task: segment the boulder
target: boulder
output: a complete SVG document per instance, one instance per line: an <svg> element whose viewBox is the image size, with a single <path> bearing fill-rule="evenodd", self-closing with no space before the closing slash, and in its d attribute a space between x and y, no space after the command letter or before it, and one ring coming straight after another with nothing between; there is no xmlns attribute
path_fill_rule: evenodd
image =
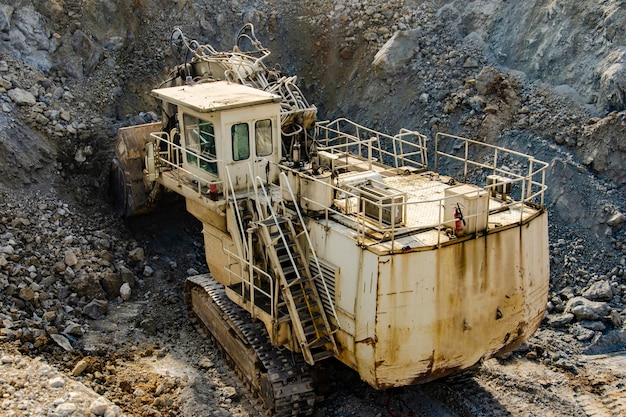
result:
<svg viewBox="0 0 626 417"><path fill-rule="evenodd" d="M20 88L14 88L16 89L9 90L8 94L12 101L18 105L23 106L32 106L36 103L36 99L34 95L28 91L24 90Z"/></svg>
<svg viewBox="0 0 626 417"><path fill-rule="evenodd" d="M392 76L406 69L408 65L415 55L419 47L419 30L408 30L406 31L397 31L383 46L376 54L372 63L376 73L381 79L385 79L389 76Z"/></svg>
<svg viewBox="0 0 626 417"><path fill-rule="evenodd" d="M144 252L144 248L138 247L129 252L129 258L133 261L137 262L141 262L143 261L145 256Z"/></svg>
<svg viewBox="0 0 626 417"><path fill-rule="evenodd" d="M120 294L120 288L124 283L120 274L114 273L112 272L105 275L100 282L103 289L107 295L108 299L112 299L118 297Z"/></svg>
<svg viewBox="0 0 626 417"><path fill-rule="evenodd" d="M581 325L577 323L570 327L570 332L577 340L582 341L587 341L591 339L592 339L595 334L595 331L586 328L581 326Z"/></svg>
<svg viewBox="0 0 626 417"><path fill-rule="evenodd" d="M582 296L590 300L595 301L611 301L613 295L611 286L609 281L600 281L593 283L587 290L583 291Z"/></svg>
<svg viewBox="0 0 626 417"><path fill-rule="evenodd" d="M559 328L564 327L572 322L575 318L574 314L570 313L563 313L565 314L554 315L548 316L548 325L553 328Z"/></svg>
<svg viewBox="0 0 626 417"><path fill-rule="evenodd" d="M625 221L626 223L626 215L620 212L616 212L608 219L607 224L608 226L612 227L616 227L622 225Z"/></svg>
<svg viewBox="0 0 626 417"><path fill-rule="evenodd" d="M64 261L67 266L74 266L78 263L78 259L76 255L72 249L67 249L64 254Z"/></svg>
<svg viewBox="0 0 626 417"><path fill-rule="evenodd" d="M103 319L108 309L108 301L104 300L95 299L86 305L83 309L83 314L88 317L92 319L97 320Z"/></svg>
<svg viewBox="0 0 626 417"><path fill-rule="evenodd" d="M75 292L80 296L83 296L89 299L105 299L106 295L100 283L98 277L85 273L83 274L78 274L70 284L70 289Z"/></svg>
<svg viewBox="0 0 626 417"><path fill-rule="evenodd" d="M587 298L581 297L575 297L568 301L565 311L573 314L578 321L589 320L599 320L605 317L611 313L611 308L608 303L588 300Z"/></svg>
<svg viewBox="0 0 626 417"><path fill-rule="evenodd" d="M124 283L120 288L120 295L123 301L127 301L130 300L132 291L130 286L128 283Z"/></svg>
<svg viewBox="0 0 626 417"><path fill-rule="evenodd" d="M615 62L611 63L607 57L600 65L606 67L601 74L600 87L600 92L598 106L600 109L610 111L623 109L625 105L626 77L626 64L623 62Z"/></svg>

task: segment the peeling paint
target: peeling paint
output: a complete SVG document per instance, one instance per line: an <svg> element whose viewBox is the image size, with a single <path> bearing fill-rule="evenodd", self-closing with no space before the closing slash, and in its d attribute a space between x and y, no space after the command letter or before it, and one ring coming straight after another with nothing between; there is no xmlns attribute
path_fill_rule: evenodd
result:
<svg viewBox="0 0 626 417"><path fill-rule="evenodd" d="M359 343L366 344L370 345L375 346L376 343L374 338L369 337L367 338L362 340L358 340L354 342L358 344Z"/></svg>
<svg viewBox="0 0 626 417"><path fill-rule="evenodd" d="M530 226L512 227L450 243L439 248L390 255L355 247L359 254L349 255L360 260L358 267L350 269L346 265L351 262L339 247L327 248L332 254L330 261L343 269L337 288L343 299L348 292L356 290L353 315L341 314L342 328L351 329L351 336L342 337L340 358L359 373L362 379L375 388L386 388L427 382L472 366L482 359L509 351L525 341L538 327L547 297L549 266L547 243L547 213L530 220ZM324 241L334 241L332 236Z"/></svg>

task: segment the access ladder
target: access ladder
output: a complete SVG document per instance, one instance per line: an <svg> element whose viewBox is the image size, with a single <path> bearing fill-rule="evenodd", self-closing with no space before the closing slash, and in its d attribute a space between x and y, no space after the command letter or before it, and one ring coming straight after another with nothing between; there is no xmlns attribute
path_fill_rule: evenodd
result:
<svg viewBox="0 0 626 417"><path fill-rule="evenodd" d="M311 275L292 221L288 218L272 214L266 219L259 222L259 233L275 275L280 281L282 300L279 304L279 320L291 320L293 331L301 348L305 361L312 365L316 362L337 355L337 347L325 312L315 284L315 279Z"/></svg>

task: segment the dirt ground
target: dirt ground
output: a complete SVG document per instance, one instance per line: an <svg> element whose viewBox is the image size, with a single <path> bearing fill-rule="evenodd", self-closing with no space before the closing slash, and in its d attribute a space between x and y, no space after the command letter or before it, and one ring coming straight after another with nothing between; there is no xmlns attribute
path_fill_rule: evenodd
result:
<svg viewBox="0 0 626 417"><path fill-rule="evenodd" d="M198 334L186 318L182 297L182 283L187 273L204 272L199 246L200 230L196 221L187 215L179 203L164 211L124 221L114 220L107 233L121 240L130 239L135 247L145 247L145 262L155 271L150 277L138 274L139 285L131 300L111 300L107 314L100 320L85 320L83 336L73 341L74 349L66 352L54 342L31 352L28 343L2 342L2 355L17 358L23 364L36 357L68 381L82 387L70 391L75 404L88 406L101 396L119 407L119 414L131 416L177 415L184 416L222 415L227 416L258 416L264 414L260 404L241 383L215 346ZM328 385L317 406L317 416L448 416L529 416L536 415L617 416L626 413L624 374L626 357L622 351L596 355L583 354L584 345L566 330L555 330L544 325L528 343L508 357L488 360L472 371L424 385L377 392L359 380L357 375L336 362L325 363L323 372L328 375ZM16 392L30 390L37 391L29 381L33 369L31 365L15 366L16 360L6 360L0 368L3 377L5 398L13 399ZM19 403L8 400L3 403L5 411L20 415ZM173 216L181 220L164 227L163 219ZM74 216L74 222L78 225L94 216ZM58 394L50 398L50 405L64 397ZM3 216L12 213L4 205ZM134 270L144 271L145 267L136 265ZM41 390L50 391L43 382ZM195 251L196 256L184 256Z"/></svg>

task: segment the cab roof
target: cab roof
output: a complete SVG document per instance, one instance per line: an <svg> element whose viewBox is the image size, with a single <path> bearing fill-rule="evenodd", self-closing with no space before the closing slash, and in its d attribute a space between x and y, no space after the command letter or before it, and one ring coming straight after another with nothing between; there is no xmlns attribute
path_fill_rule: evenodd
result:
<svg viewBox="0 0 626 417"><path fill-rule="evenodd" d="M281 97L262 90L226 81L209 82L200 83L157 89L152 90L151 94L157 98L170 103L188 108L201 113L205 113L228 109L250 106L281 101Z"/></svg>

